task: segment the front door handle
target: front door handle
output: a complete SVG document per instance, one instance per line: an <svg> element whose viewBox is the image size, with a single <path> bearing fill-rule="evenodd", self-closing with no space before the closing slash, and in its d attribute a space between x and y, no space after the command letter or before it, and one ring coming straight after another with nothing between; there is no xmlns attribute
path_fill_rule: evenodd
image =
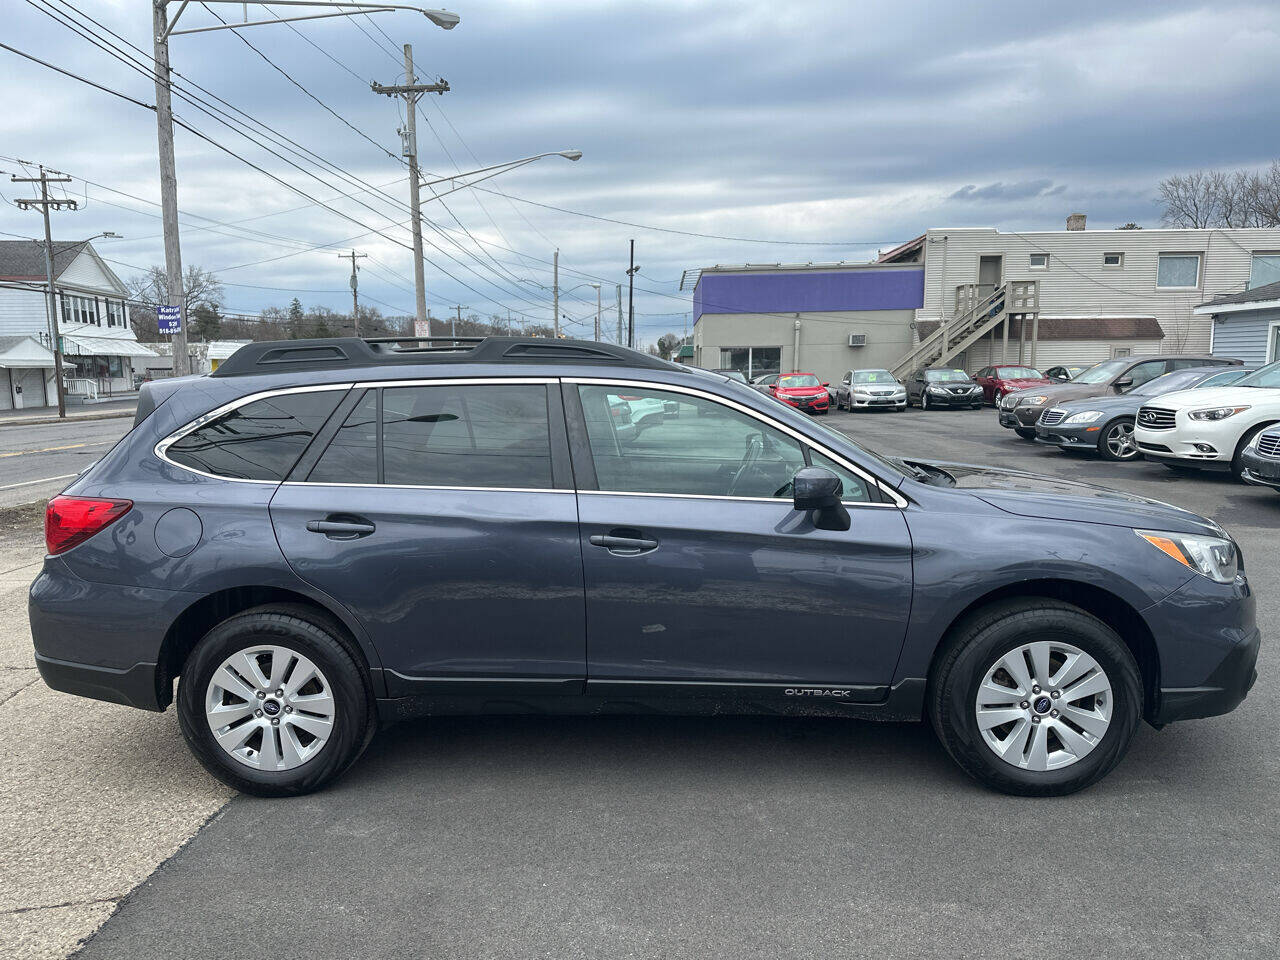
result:
<svg viewBox="0 0 1280 960"><path fill-rule="evenodd" d="M309 521L306 525L306 529L310 532L323 534L330 539L347 540L367 536L375 532L376 528L373 523L362 520L339 520L327 519Z"/></svg>
<svg viewBox="0 0 1280 960"><path fill-rule="evenodd" d="M658 547L658 541L637 536L624 536L616 535L622 531L615 531L609 535L591 535L588 542L592 545L606 548L612 554L616 556L636 556L652 551Z"/></svg>

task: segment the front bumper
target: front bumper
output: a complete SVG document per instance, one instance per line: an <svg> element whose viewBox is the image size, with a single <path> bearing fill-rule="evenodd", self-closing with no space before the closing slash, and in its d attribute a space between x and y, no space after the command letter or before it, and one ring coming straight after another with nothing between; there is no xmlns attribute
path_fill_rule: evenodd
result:
<svg viewBox="0 0 1280 960"><path fill-rule="evenodd" d="M830 406L830 398L824 395L813 397L778 397L782 402L804 412L826 412Z"/></svg>
<svg viewBox="0 0 1280 960"><path fill-rule="evenodd" d="M945 406L966 407L982 405L986 402L980 390L976 392L960 395L945 393L947 394L928 393L928 401L931 406Z"/></svg>
<svg viewBox="0 0 1280 960"><path fill-rule="evenodd" d="M1149 459L1173 461L1189 466L1198 466L1208 469L1228 469L1245 426L1234 423L1236 417L1218 422L1184 422L1180 412L1177 425L1169 429L1153 430L1138 424L1134 432L1134 440L1142 454Z"/></svg>
<svg viewBox="0 0 1280 960"><path fill-rule="evenodd" d="M1097 439L1101 429L1098 425L1067 426L1060 424L1050 427L1036 425L1036 442L1057 447L1062 449L1097 450Z"/></svg>
<svg viewBox="0 0 1280 960"><path fill-rule="evenodd" d="M1019 406L1010 411L1001 407L999 413L999 422L1002 427L1013 429L1034 429L1042 412L1047 408L1044 404Z"/></svg>
<svg viewBox="0 0 1280 960"><path fill-rule="evenodd" d="M1245 449L1241 454L1241 461L1243 466L1242 477L1247 483L1280 489L1280 459L1272 457L1263 457L1253 450Z"/></svg>
<svg viewBox="0 0 1280 960"><path fill-rule="evenodd" d="M902 394L883 397L877 396L860 396L855 394L850 396L849 405L852 409L906 409L906 395Z"/></svg>
<svg viewBox="0 0 1280 960"><path fill-rule="evenodd" d="M1219 584L1198 575L1167 597L1142 613L1153 633L1159 661L1159 680L1154 703L1149 706L1148 719L1158 725L1176 721L1222 715L1235 709L1245 698L1257 679L1256 665L1260 644L1260 632L1256 624L1256 601L1243 574L1232 585Z"/></svg>

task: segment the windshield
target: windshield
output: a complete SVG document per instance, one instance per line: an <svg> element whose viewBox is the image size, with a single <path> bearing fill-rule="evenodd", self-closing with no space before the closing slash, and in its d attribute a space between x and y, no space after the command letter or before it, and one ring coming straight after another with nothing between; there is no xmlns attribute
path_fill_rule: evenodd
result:
<svg viewBox="0 0 1280 960"><path fill-rule="evenodd" d="M941 369L939 370L925 370L925 379L931 382L943 382L966 381L970 378L964 371L957 369Z"/></svg>
<svg viewBox="0 0 1280 960"><path fill-rule="evenodd" d="M1139 387L1129 391L1129 396L1156 396L1179 390L1189 389L1205 377L1205 372L1196 370L1183 370L1162 375Z"/></svg>
<svg viewBox="0 0 1280 960"><path fill-rule="evenodd" d="M779 405L784 407L785 414L794 414L795 417L802 418L808 428L824 434L838 442L851 447L859 451L891 473L892 477L901 477L910 476L909 472L903 470L902 464L889 459L864 444L854 440L850 436L824 424L818 420L808 417L804 414L793 411L789 405Z"/></svg>
<svg viewBox="0 0 1280 960"><path fill-rule="evenodd" d="M1130 359L1116 359L1099 363L1073 378L1073 383L1098 384L1108 382L1129 365Z"/></svg>
<svg viewBox="0 0 1280 960"><path fill-rule="evenodd" d="M1255 372L1237 381L1233 386L1246 387L1280 388L1280 361L1275 361L1261 368Z"/></svg>
<svg viewBox="0 0 1280 960"><path fill-rule="evenodd" d="M788 388L801 387L816 387L822 385L816 376L807 374L800 375L791 375L779 377L778 382L779 386Z"/></svg>
<svg viewBox="0 0 1280 960"><path fill-rule="evenodd" d="M1002 379L1044 379L1043 375L1037 370L1027 367L1001 367L996 369L996 376Z"/></svg>
<svg viewBox="0 0 1280 960"><path fill-rule="evenodd" d="M886 370L861 370L857 371L853 371L852 382L856 384L893 384L897 382L891 373Z"/></svg>

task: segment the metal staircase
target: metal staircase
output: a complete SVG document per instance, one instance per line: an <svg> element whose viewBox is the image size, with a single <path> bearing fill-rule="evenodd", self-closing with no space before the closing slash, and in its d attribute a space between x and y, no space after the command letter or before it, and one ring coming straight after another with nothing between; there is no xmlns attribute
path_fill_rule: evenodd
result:
<svg viewBox="0 0 1280 960"><path fill-rule="evenodd" d="M1008 281L991 289L987 286L972 284L961 285L956 288L954 317L942 322L937 329L925 337L890 368L894 376L902 380L917 368L943 365L1012 316L1030 317L1038 313L1038 281Z"/></svg>

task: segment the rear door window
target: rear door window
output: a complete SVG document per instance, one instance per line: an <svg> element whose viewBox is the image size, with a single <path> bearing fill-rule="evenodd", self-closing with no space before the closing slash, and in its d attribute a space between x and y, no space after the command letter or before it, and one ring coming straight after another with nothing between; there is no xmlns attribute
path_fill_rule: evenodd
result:
<svg viewBox="0 0 1280 960"><path fill-rule="evenodd" d="M346 391L337 389L288 393L249 402L194 430L168 445L164 452L167 459L194 470L224 478L281 481L334 410Z"/></svg>
<svg viewBox="0 0 1280 960"><path fill-rule="evenodd" d="M378 390L369 390L347 418L308 477L308 481L419 486L548 489L552 487L551 452L546 384L512 384L449 384L383 388L381 392L381 418L378 411ZM381 425L381 453L379 458L379 420Z"/></svg>

